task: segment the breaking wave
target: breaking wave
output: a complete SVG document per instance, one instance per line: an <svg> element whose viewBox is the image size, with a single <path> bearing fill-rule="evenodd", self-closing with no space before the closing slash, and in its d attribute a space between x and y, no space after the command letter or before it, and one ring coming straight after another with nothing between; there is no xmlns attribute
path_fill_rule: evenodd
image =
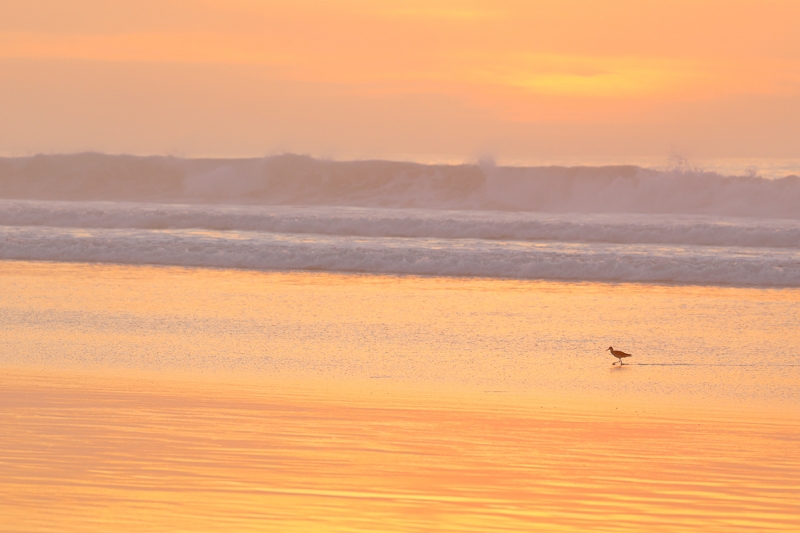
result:
<svg viewBox="0 0 800 533"><path fill-rule="evenodd" d="M662 171L631 166L579 167L503 167L487 163L471 165L430 165L384 161L337 162L290 155L253 159L224 160L159 157L119 156L89 153L0 159L0 199L91 200L171 203L210 203L280 205L326 205L440 209L501 210L542 212L683 214L800 219L800 176L767 179L756 176L725 176L709 172L680 170Z"/></svg>
<svg viewBox="0 0 800 533"><path fill-rule="evenodd" d="M446 166L381 161L337 162L288 155L260 159L212 160L81 154L0 159L0 259L99 262L274 270L289 269L401 274L800 287L800 177L772 179L691 171L666 172L632 166L499 168L491 164Z"/></svg>

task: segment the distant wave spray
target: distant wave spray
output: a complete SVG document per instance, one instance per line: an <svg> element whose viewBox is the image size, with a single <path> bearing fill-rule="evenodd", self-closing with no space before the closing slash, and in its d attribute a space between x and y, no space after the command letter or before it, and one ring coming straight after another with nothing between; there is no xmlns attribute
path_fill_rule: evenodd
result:
<svg viewBox="0 0 800 533"><path fill-rule="evenodd" d="M580 167L498 167L491 165L429 165L383 161L336 162L291 155L254 159L223 160L79 154L0 159L0 198L59 200L97 200L178 203L213 203L278 205L326 205L409 208L532 211L541 212L692 214L771 218L800 218L800 176L770 180L754 176L724 176L713 173L679 170L666 172L632 166Z"/></svg>

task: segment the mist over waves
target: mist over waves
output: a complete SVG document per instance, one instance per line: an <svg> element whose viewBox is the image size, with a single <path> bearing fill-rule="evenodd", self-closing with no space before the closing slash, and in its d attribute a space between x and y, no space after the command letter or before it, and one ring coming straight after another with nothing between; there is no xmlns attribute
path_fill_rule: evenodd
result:
<svg viewBox="0 0 800 533"><path fill-rule="evenodd" d="M145 157L89 153L68 155L46 155L0 159L0 199L89 200L172 203L212 203L274 205L324 205L409 208L530 211L543 212L693 214L739 217L800 218L800 177L793 175L778 179L767 179L756 176L725 176L710 172L680 170L662 171L631 166L575 167L505 167L492 164L434 165L386 161L337 162L290 154L256 159L188 159L155 156Z"/></svg>

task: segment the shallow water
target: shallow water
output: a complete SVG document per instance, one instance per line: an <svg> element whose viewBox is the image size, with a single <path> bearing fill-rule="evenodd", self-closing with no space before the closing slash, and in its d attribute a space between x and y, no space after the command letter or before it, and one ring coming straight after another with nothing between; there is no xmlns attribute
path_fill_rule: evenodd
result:
<svg viewBox="0 0 800 533"><path fill-rule="evenodd" d="M550 531L796 531L800 523L797 438L800 427L785 420L674 414L668 417L583 407L577 410L542 401L525 405L466 396L459 398L280 387L256 388L217 383L174 383L144 380L4 375L0 397L3 428L0 451L0 513L5 517L0 531L522 531L538 528Z"/></svg>
<svg viewBox="0 0 800 533"><path fill-rule="evenodd" d="M587 531L794 531L800 527L800 424L800 334L800 290L293 273L48 263L4 262L0 264L0 501L1 531L527 531L533 529ZM608 344L635 354L626 367L612 367Z"/></svg>
<svg viewBox="0 0 800 533"><path fill-rule="evenodd" d="M800 408L800 290L627 284L577 283L481 279L296 273L18 262L0 264L0 309L4 339L0 351L5 364L47 369L137 371L258 378L281 376L285 379L372 382L378 379L402 387L464 391L502 390L515 393L565 394L590 400L623 398L746 405L751 403ZM634 354L623 368L610 368L609 344Z"/></svg>

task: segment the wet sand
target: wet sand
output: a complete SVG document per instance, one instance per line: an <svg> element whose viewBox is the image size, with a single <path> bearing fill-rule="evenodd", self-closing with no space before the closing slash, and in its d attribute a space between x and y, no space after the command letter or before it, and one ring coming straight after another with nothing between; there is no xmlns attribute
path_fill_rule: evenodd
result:
<svg viewBox="0 0 800 533"><path fill-rule="evenodd" d="M0 531L659 531L796 531L800 526L800 433L797 371L799 292L790 290L527 282L252 272L0 262L2 345L0 349ZM605 348L613 335L635 354L630 366L613 368Z"/></svg>
<svg viewBox="0 0 800 533"><path fill-rule="evenodd" d="M5 375L2 384L2 451L0 457L0 505L5 531L527 531L533 529L578 531L795 531L800 527L798 423L787 419L655 413L640 415L632 409L565 408L543 400L536 404L466 396L447 398L361 391L254 388L240 384L165 382L103 376L51 376Z"/></svg>

